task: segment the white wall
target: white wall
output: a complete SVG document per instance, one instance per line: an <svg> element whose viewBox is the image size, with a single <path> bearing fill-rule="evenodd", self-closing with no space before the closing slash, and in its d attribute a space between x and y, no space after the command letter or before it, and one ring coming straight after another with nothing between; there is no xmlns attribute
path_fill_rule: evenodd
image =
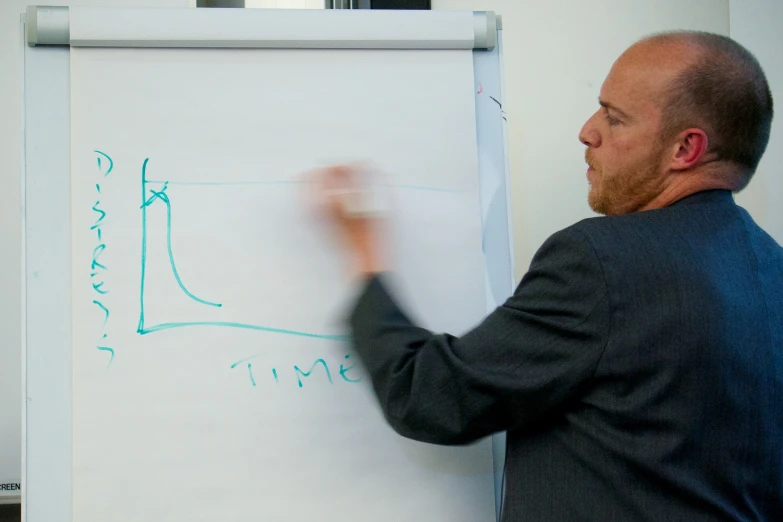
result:
<svg viewBox="0 0 783 522"><path fill-rule="evenodd" d="M491 10L503 15L506 90L516 271L519 278L525 272L534 253L549 235L583 218L594 215L588 207L583 148L577 137L581 126L596 109L600 87L614 60L634 41L652 32L675 29L695 29L729 34L729 0L604 0L592 2L581 0L432 0L433 9Z"/></svg>
<svg viewBox="0 0 783 522"><path fill-rule="evenodd" d="M21 189L22 155L22 37L19 24L19 16L29 4L54 5L80 5L195 6L195 0L49 0L37 2L30 0L1 0L0 5L0 188L0 284L0 483L20 481L21 457L21 265L22 210ZM12 496L0 491L0 503Z"/></svg>
<svg viewBox="0 0 783 522"><path fill-rule="evenodd" d="M773 236L779 244L783 244L783 2L779 0L732 0L730 6L730 35L754 54L764 68L776 105L776 116L773 121L771 137L767 150L751 183L737 198L738 203L747 208L757 222Z"/></svg>

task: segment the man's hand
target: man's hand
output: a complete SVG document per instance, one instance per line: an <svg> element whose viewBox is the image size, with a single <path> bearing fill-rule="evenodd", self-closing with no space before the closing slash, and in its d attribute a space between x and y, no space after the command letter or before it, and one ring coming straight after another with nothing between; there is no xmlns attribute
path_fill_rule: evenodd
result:
<svg viewBox="0 0 783 522"><path fill-rule="evenodd" d="M359 166L347 165L339 165L316 170L308 173L311 200L318 210L332 221L345 241L348 255L352 263L352 274L357 277L365 277L389 269L381 251L380 238L383 221L383 209L379 208L377 193L367 189L366 178L367 173Z"/></svg>

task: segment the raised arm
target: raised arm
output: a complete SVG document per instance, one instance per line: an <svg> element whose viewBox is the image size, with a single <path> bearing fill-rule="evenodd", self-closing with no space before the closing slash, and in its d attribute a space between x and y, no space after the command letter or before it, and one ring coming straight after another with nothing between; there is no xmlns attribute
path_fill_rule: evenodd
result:
<svg viewBox="0 0 783 522"><path fill-rule="evenodd" d="M556 413L587 387L606 344L610 331L609 299L600 264L588 241L578 231L566 230L553 236L542 246L513 296L475 328L459 338L446 334L435 334L413 324L388 292L380 274L368 274L368 282L350 318L355 347L370 374L379 403L390 425L404 437L439 444L464 444L499 431L532 428L542 415Z"/></svg>

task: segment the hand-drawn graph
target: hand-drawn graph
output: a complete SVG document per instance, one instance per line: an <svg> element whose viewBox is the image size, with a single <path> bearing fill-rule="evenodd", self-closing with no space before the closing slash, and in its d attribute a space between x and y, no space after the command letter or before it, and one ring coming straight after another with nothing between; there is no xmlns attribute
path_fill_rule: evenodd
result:
<svg viewBox="0 0 783 522"><path fill-rule="evenodd" d="M172 201L167 191L172 182L147 179L148 158L143 161L141 173L141 182L142 196L140 209L141 213L142 236L141 245L141 270L139 304L139 318L137 333L143 335L174 328L205 326L244 329L296 336L338 341L344 340L346 336L279 328L267 325L228 321L182 321L160 322L153 324L148 324L145 315L145 293L147 270L148 229L149 225L147 211L152 205L163 205L166 209L166 245L171 273L181 291L189 298L197 303L207 307L219 308L224 307L222 303L204 299L197 296L188 289L178 271L172 245ZM203 185L217 185L221 182L204 182Z"/></svg>
<svg viewBox="0 0 783 522"><path fill-rule="evenodd" d="M187 253L180 259L175 254L176 233L192 227L181 221L179 230L173 223L179 206L188 204L172 194L174 188L214 192L220 189L246 193L271 187L291 193L292 186L303 183L295 180L217 181L187 181L181 174L176 180L154 179L149 175L150 158L143 160L141 171L141 196L139 208L141 216L141 233L139 308L137 334L144 335L176 328L213 327L240 329L331 341L345 341L347 336L336 333L296 328L245 320L233 320L230 302L226 302L227 295L220 295L221 286L196 279L187 279L177 262L198 263L198 259L191 253ZM165 242L166 276L176 282L176 291L191 304L200 307L197 318L182 318L179 308L170 311L181 315L176 321L164 316L151 321L148 311L151 285L149 274L152 261L148 255L152 230L161 235L159 239ZM394 188L417 194L424 199L453 196L460 191L444 188L397 184L389 184ZM286 257L287 253L284 246L273 244L269 256ZM220 318L204 318L210 310ZM299 229L312 228L311 223L300 224ZM159 274L161 269L159 256L157 269ZM248 215L254 211L246 205ZM279 274L271 274L272 279L279 278ZM241 250L245 246L237 244L236 249ZM287 273L285 277L292 278L295 274ZM276 291L281 292L281 286L276 284ZM151 211L156 211L155 217L150 216ZM296 252L300 257L307 254ZM222 204L221 209L227 208L226 204Z"/></svg>

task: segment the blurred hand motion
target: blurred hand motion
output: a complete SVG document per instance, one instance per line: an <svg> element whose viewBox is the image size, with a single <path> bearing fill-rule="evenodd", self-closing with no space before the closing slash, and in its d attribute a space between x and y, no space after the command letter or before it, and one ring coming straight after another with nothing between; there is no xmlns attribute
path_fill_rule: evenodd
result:
<svg viewBox="0 0 783 522"><path fill-rule="evenodd" d="M382 231L385 227L385 206L378 187L371 184L369 167L359 164L336 165L318 169L306 173L309 201L318 213L326 217L336 228L344 243L345 253L349 259L352 275L361 278L390 269L382 252Z"/></svg>

